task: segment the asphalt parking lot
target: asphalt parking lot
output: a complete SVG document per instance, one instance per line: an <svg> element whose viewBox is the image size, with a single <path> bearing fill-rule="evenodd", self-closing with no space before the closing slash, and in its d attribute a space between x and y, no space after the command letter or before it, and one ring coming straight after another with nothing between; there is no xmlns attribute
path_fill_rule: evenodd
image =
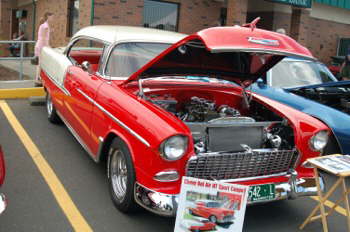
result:
<svg viewBox="0 0 350 232"><path fill-rule="evenodd" d="M159 217L143 210L134 215L126 215L119 212L113 205L108 192L105 168L103 164L95 164L90 158L64 125L51 125L46 118L46 110L44 106L31 106L28 100L9 100L6 101L14 115L29 136L33 144L31 154L25 147L23 141L24 136L20 133L21 140L2 110L0 114L0 143L4 149L7 173L4 185L1 190L7 196L9 205L4 214L0 216L0 231L8 232L19 231L53 231L121 231L125 232L142 231L172 231L175 223L174 219ZM258 231L299 231L298 227L308 215L317 202L309 196L292 201L285 201L247 207L244 230L251 232ZM338 208L338 212L328 218L329 230L333 232L341 232L346 231L346 221L343 209ZM306 226L304 231L313 232L323 231L320 220ZM40 168L43 162L47 162L54 175L45 176ZM327 188L334 182L334 178L330 176L325 176ZM62 184L63 190L55 186L56 181ZM333 203L340 194L338 191L332 199ZM67 196L62 193L64 189Z"/></svg>

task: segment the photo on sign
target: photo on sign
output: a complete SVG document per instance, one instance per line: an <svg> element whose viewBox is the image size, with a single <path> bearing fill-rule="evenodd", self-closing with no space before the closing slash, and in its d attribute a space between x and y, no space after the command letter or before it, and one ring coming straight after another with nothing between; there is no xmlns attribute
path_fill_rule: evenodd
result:
<svg viewBox="0 0 350 232"><path fill-rule="evenodd" d="M247 192L248 188L245 186L234 185L226 184L218 184L217 182L202 180L190 178L196 180L195 181L183 183L180 198L179 207L176 220L175 231L178 232L208 231L209 232L214 231L218 232L223 231L233 231L237 232L242 230L244 216L247 199ZM193 183L205 183L206 184L201 187ZM192 183L192 185L186 184L184 183Z"/></svg>
<svg viewBox="0 0 350 232"><path fill-rule="evenodd" d="M350 172L350 157L344 155L341 155L337 156L326 156L311 160L310 162L315 164L335 174L346 172Z"/></svg>

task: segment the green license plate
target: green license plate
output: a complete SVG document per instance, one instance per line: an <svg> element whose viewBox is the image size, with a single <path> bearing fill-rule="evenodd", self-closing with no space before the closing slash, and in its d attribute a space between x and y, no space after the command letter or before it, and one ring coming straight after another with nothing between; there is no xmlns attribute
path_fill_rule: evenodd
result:
<svg viewBox="0 0 350 232"><path fill-rule="evenodd" d="M262 185L250 186L248 196L248 201L251 202L256 202L263 201L274 200L275 198L275 185L273 184L266 184Z"/></svg>

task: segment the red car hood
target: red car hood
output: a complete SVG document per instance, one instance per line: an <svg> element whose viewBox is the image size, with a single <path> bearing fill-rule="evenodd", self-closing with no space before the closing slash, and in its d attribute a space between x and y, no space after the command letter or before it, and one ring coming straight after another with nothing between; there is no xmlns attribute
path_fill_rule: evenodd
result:
<svg viewBox="0 0 350 232"><path fill-rule="evenodd" d="M159 76L190 75L204 75L245 84L247 86L259 78L264 76L267 71L286 56L299 57L306 59L315 60L309 50L299 44L290 37L277 33L260 29L235 26L233 27L217 27L206 29L185 38L172 46L156 57L127 79L124 83L130 82L134 80Z"/></svg>

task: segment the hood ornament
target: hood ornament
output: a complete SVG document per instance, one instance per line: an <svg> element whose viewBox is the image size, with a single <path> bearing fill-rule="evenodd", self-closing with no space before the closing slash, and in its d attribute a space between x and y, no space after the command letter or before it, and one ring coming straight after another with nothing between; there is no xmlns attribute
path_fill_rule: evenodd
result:
<svg viewBox="0 0 350 232"><path fill-rule="evenodd" d="M256 27L256 24L259 22L261 18L259 17L256 18L250 23L243 24L243 27L247 27L251 28L251 32L252 30L253 32Z"/></svg>

